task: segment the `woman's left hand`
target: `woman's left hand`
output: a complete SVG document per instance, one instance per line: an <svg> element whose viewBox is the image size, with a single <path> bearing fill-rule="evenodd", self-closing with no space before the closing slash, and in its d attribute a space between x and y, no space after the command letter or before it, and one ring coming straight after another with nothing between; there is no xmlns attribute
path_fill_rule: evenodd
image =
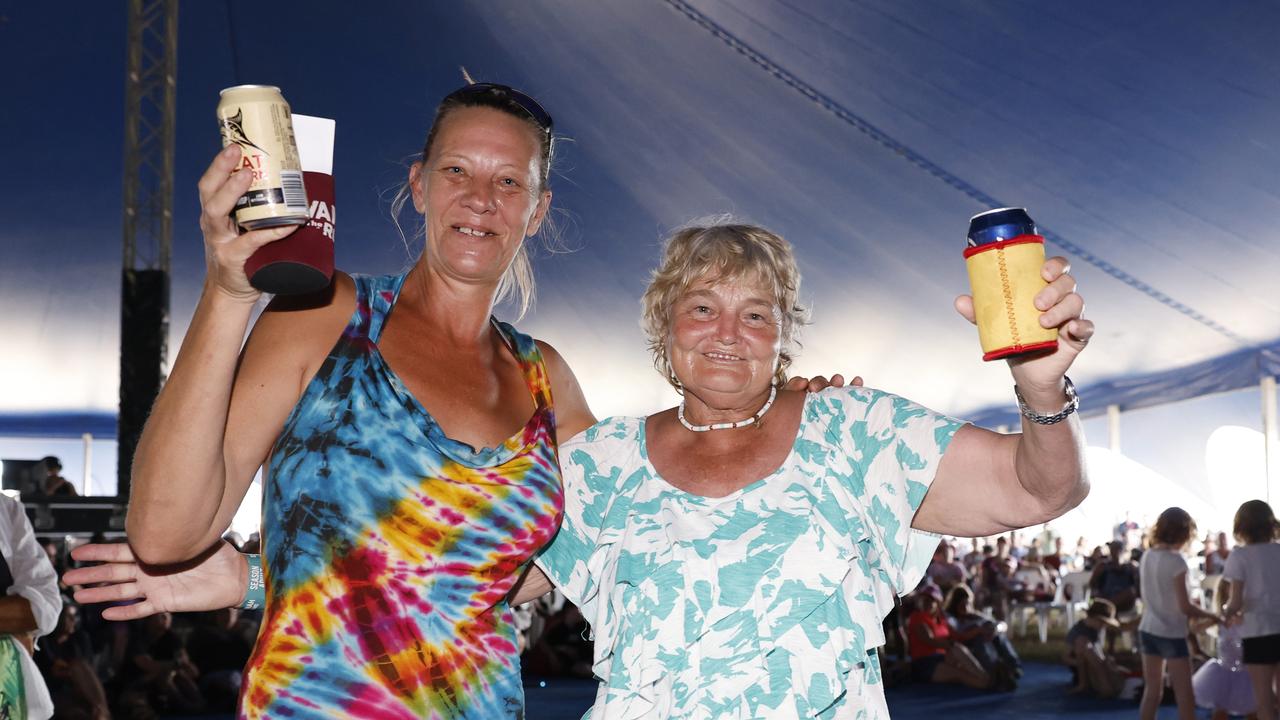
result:
<svg viewBox="0 0 1280 720"><path fill-rule="evenodd" d="M77 561L102 563L69 570L63 576L68 585L82 586L73 596L81 604L133 602L103 608L102 617L108 620L134 620L161 612L180 612L214 610L235 606L245 594L248 574L246 559L229 543L220 539L217 544L187 563L165 567L141 565L127 543L104 543L83 545L73 550L70 555Z"/></svg>
<svg viewBox="0 0 1280 720"><path fill-rule="evenodd" d="M1054 351L1011 357L1008 362L1016 383L1029 398L1038 394L1060 396L1062 378L1079 354L1087 345L1095 330L1093 322L1082 318L1085 304L1081 295L1076 292L1076 281L1070 273L1070 263L1066 258L1058 256L1047 259L1041 269L1041 274L1048 284L1034 299L1035 305L1042 313L1039 320L1042 328L1058 327L1058 347ZM955 309L970 322L975 323L972 296L962 295L955 300Z"/></svg>

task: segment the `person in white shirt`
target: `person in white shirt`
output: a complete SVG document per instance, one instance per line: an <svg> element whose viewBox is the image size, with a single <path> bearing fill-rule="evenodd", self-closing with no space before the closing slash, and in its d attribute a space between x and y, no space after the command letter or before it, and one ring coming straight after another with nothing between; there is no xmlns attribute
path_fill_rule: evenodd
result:
<svg viewBox="0 0 1280 720"><path fill-rule="evenodd" d="M1226 560L1222 582L1229 583L1229 598L1224 612L1230 622L1242 622L1242 660L1252 682L1259 720L1274 720L1280 712L1277 687L1280 683L1280 545L1276 541L1280 528L1272 508L1262 500L1250 500L1241 505L1234 518L1233 533L1239 543Z"/></svg>
<svg viewBox="0 0 1280 720"><path fill-rule="evenodd" d="M1220 620L1218 616L1193 604L1187 582L1188 565L1182 552L1196 532L1195 522L1184 509L1171 507L1161 513L1151 533L1151 548L1142 555L1139 571L1140 581L1140 595L1144 602L1143 614L1139 624L1140 645L1143 661L1144 688L1140 709L1141 720L1154 720L1163 695L1165 670L1167 666L1177 705L1180 720L1195 720L1195 706L1188 643L1188 619L1194 617Z"/></svg>
<svg viewBox="0 0 1280 720"><path fill-rule="evenodd" d="M53 709L47 688L31 657L35 638L48 634L55 629L62 607L56 572L44 550L37 541L22 504L9 496L0 494L0 590L4 591L0 598L0 678L12 678L14 682L0 681L0 713L8 711L31 720L43 720L51 716Z"/></svg>

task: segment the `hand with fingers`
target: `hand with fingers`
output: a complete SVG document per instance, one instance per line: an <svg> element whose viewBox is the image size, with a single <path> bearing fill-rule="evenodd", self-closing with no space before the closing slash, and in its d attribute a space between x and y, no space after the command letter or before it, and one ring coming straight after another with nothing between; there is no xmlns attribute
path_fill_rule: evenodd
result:
<svg viewBox="0 0 1280 720"><path fill-rule="evenodd" d="M1070 273L1070 263L1065 257L1052 257L1045 261L1040 273L1048 285L1036 295L1034 302L1037 309L1041 311L1039 322L1045 328L1058 327L1058 348L1053 351L1011 357L1008 361L1016 383L1027 396L1060 397L1063 377L1078 355L1085 348L1095 331L1094 324L1083 318L1084 300L1076 291L1076 281ZM973 301L971 295L960 295L955 302L955 309L970 322L975 323Z"/></svg>
<svg viewBox="0 0 1280 720"><path fill-rule="evenodd" d="M246 559L229 543L220 540L215 546L188 562L175 566L153 566L139 564L128 544L90 544L74 549L71 554L76 561L102 563L66 571L63 577L64 584L82 587L73 594L79 603L96 603L137 601L132 604L109 607L102 612L107 620L132 620L163 612L184 612L212 610L235 606L241 601L246 591L248 571Z"/></svg>
<svg viewBox="0 0 1280 720"><path fill-rule="evenodd" d="M797 376L790 378L784 389L792 391L804 391L815 393L830 387L842 388L847 384L845 378L841 373L836 373L829 378L819 375L808 378ZM863 386L863 380L861 376L855 376L847 383L851 386L859 387Z"/></svg>
<svg viewBox="0 0 1280 720"><path fill-rule="evenodd" d="M253 173L237 171L241 164L241 147L233 143L217 155L198 183L199 196L202 207L200 225L204 240L207 269L206 287L215 289L236 300L252 303L260 297L260 291L252 287L244 270L245 261L260 247L283 238L297 230L296 226L269 228L241 233L232 215L236 202L250 188Z"/></svg>

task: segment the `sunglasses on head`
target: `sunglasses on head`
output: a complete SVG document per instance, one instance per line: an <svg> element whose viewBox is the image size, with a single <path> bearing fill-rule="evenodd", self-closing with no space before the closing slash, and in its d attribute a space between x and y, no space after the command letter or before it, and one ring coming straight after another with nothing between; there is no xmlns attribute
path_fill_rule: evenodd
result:
<svg viewBox="0 0 1280 720"><path fill-rule="evenodd" d="M461 87L446 96L445 100L456 99L464 99L481 96L489 96L509 100L518 106L543 130L550 133L553 127L553 120L547 111L534 99L530 96L509 86L495 83L475 83Z"/></svg>

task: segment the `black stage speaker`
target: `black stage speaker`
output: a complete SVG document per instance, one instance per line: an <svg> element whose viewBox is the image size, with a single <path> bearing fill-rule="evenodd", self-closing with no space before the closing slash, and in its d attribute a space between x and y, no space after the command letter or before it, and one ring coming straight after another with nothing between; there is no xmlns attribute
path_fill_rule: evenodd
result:
<svg viewBox="0 0 1280 720"><path fill-rule="evenodd" d="M2 459L3 471L2 485L4 490L17 490L24 497L32 495L42 489L46 476L45 464L40 460L12 459Z"/></svg>
<svg viewBox="0 0 1280 720"><path fill-rule="evenodd" d="M169 278L166 271L125 269L123 273L121 319L120 404L118 420L118 497L127 501L131 485L130 473L133 456L146 419L165 378L168 325L169 293Z"/></svg>

